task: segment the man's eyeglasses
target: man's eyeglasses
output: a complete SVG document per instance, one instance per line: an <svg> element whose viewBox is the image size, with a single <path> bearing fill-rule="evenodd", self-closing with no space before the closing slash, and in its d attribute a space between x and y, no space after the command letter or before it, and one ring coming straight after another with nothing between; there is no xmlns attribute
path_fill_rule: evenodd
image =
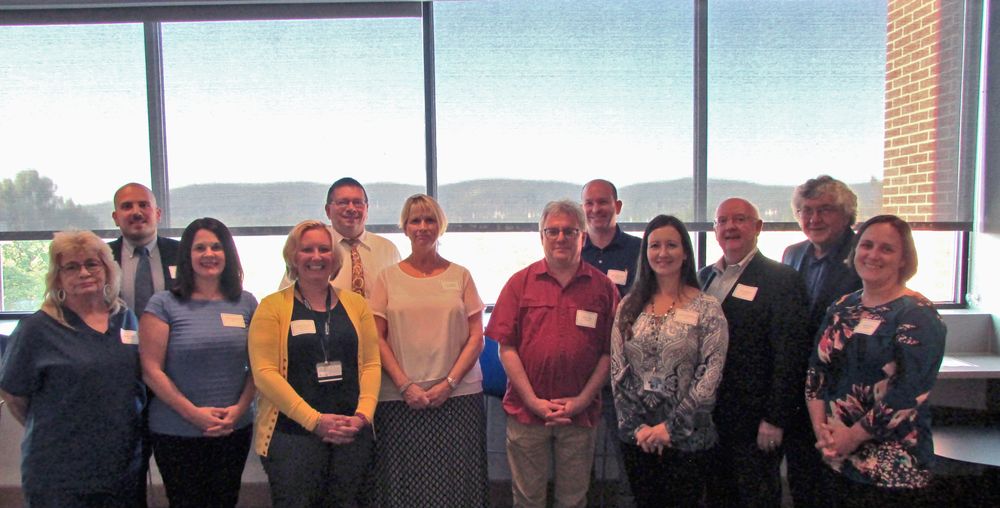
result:
<svg viewBox="0 0 1000 508"><path fill-rule="evenodd" d="M561 233L568 239L575 239L581 232L579 228L566 227L562 228L551 227L549 228L544 228L542 231L546 238L553 239L557 239Z"/></svg>
<svg viewBox="0 0 1000 508"><path fill-rule="evenodd" d="M348 199L343 199L339 200L336 200L332 202L337 208L345 208L352 204L354 208L363 208L367 206L367 202L363 200L359 199L350 200Z"/></svg>
<svg viewBox="0 0 1000 508"><path fill-rule="evenodd" d="M732 225L741 226L747 223L758 220L756 218L742 214L738 214L731 217L717 217L714 222L714 225L718 227L723 227L731 223Z"/></svg>
<svg viewBox="0 0 1000 508"><path fill-rule="evenodd" d="M94 260L87 260L82 264L74 262L71 262L61 266L59 270L66 274L73 275L80 273L82 269L86 269L88 273L94 274L103 270L104 266L100 261Z"/></svg>
<svg viewBox="0 0 1000 508"><path fill-rule="evenodd" d="M816 208L806 206L797 209L795 213L798 218L808 218L817 215L824 218L828 218L831 217L840 211L839 207L831 205L824 205Z"/></svg>

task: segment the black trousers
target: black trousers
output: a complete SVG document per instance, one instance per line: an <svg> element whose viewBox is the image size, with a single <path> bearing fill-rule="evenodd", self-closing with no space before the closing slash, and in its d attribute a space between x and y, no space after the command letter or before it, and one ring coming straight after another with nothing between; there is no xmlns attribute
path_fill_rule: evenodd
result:
<svg viewBox="0 0 1000 508"><path fill-rule="evenodd" d="M781 506L781 491L780 464L783 453L782 448L770 453L760 450L755 442L737 441L721 441L716 447L715 459L709 473L708 506L717 508L742 507L767 508L777 508Z"/></svg>
<svg viewBox="0 0 1000 508"><path fill-rule="evenodd" d="M182 437L152 433L151 437L154 458L161 474L171 508L202 507L232 507L236 505L253 432L252 424L223 437Z"/></svg>
<svg viewBox="0 0 1000 508"><path fill-rule="evenodd" d="M706 484L706 478L712 462L712 451L684 452L666 448L662 454L647 453L637 446L623 442L621 449L635 503L639 508L680 507L700 507Z"/></svg>
<svg viewBox="0 0 1000 508"><path fill-rule="evenodd" d="M268 447L268 455L260 459L269 480L273 507L278 508L289 508L352 507L361 505L360 497L369 493L362 492L371 469L374 443L371 427L367 426L356 435L354 442L344 445L327 444L313 434L292 434L275 431Z"/></svg>
<svg viewBox="0 0 1000 508"><path fill-rule="evenodd" d="M815 437L807 416L805 420L797 419L786 429L784 443L785 456L787 461L787 475L793 503L796 508L829 508L831 496L829 483L828 467L823 463L821 452L815 448Z"/></svg>

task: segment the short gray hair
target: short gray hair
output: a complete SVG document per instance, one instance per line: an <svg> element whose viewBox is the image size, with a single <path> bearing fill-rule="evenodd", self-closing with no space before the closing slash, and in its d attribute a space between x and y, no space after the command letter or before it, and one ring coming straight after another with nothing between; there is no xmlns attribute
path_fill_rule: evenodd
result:
<svg viewBox="0 0 1000 508"><path fill-rule="evenodd" d="M857 219L858 202L856 194L843 182L827 175L822 175L816 178L808 180L793 191L791 204L793 215L797 216L797 212L803 200L808 199L816 199L825 194L833 196L835 204L849 217L848 226L853 226Z"/></svg>
<svg viewBox="0 0 1000 508"><path fill-rule="evenodd" d="M545 227L545 222L550 215L557 214L564 214L576 220L577 226L581 231L585 231L586 227L586 217L583 210L579 204L573 201L567 199L552 201L546 204L543 210L539 223L539 232Z"/></svg>

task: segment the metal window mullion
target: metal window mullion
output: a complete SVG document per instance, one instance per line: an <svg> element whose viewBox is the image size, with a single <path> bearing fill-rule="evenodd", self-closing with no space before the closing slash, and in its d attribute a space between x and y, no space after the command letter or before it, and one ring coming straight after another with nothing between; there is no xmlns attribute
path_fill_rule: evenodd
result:
<svg viewBox="0 0 1000 508"><path fill-rule="evenodd" d="M163 213L161 219L161 225L165 228L171 227L171 213L167 169L163 73L163 60L161 22L144 22L144 39L146 78L151 188Z"/></svg>
<svg viewBox="0 0 1000 508"><path fill-rule="evenodd" d="M426 191L428 195L438 198L437 158L436 139L436 86L433 6L432 2L422 2L422 9L424 90L425 112L425 139Z"/></svg>
<svg viewBox="0 0 1000 508"><path fill-rule="evenodd" d="M708 184L707 169L707 134L708 112L707 102L708 94L707 88L708 84L707 73L708 61L708 9L707 0L693 0L694 17L693 70L693 127L694 131L693 142L693 182L694 222L708 222L707 188ZM698 266L702 267L706 265L707 232L699 232L697 236Z"/></svg>

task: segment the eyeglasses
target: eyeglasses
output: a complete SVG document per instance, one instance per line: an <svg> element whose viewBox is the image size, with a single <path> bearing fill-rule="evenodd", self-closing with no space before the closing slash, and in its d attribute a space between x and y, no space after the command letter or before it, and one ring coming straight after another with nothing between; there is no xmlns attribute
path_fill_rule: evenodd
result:
<svg viewBox="0 0 1000 508"><path fill-rule="evenodd" d="M104 266L100 261L94 260L87 260L82 264L73 262L63 265L59 268L61 272L71 275L75 275L80 273L82 269L86 269L88 273L92 274L100 272L104 270Z"/></svg>
<svg viewBox="0 0 1000 508"><path fill-rule="evenodd" d="M549 228L544 228L542 231L546 238L553 239L557 239L561 233L568 239L574 239L581 233L579 228L564 227L564 228L551 227Z"/></svg>
<svg viewBox="0 0 1000 508"><path fill-rule="evenodd" d="M363 208L367 206L367 202L365 200L357 199L340 199L332 202L336 207L341 208L345 208L352 204L354 208Z"/></svg>
<svg viewBox="0 0 1000 508"><path fill-rule="evenodd" d="M828 218L834 215L840 211L840 208L833 205L825 205L815 208L806 206L797 209L795 213L798 218L808 218L814 215L820 216L824 218Z"/></svg>
<svg viewBox="0 0 1000 508"><path fill-rule="evenodd" d="M749 222L756 221L756 218L742 214L738 214L731 217L717 217L714 222L714 225L718 227L723 227L730 223L737 226L741 226Z"/></svg>

